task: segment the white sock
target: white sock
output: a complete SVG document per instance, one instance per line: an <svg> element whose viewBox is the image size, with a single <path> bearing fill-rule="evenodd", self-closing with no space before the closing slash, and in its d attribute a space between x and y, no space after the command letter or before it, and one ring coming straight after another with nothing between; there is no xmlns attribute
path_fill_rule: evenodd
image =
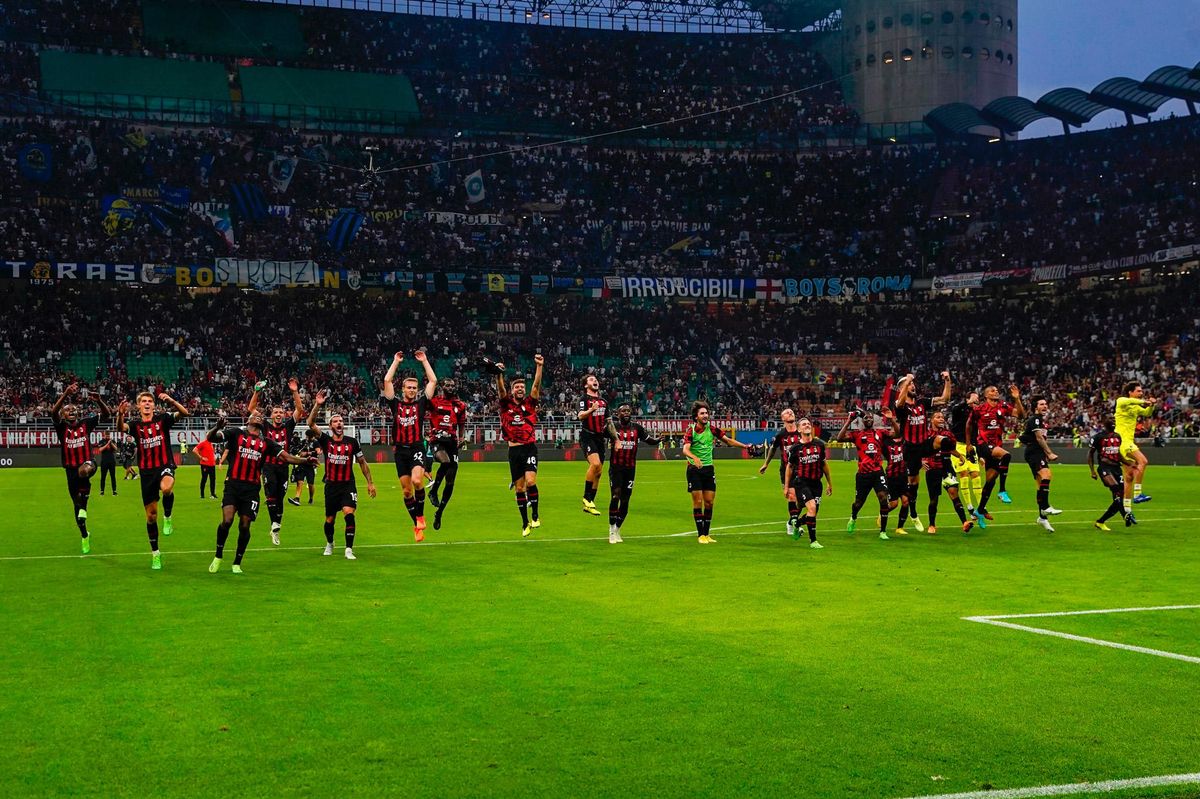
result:
<svg viewBox="0 0 1200 799"><path fill-rule="evenodd" d="M1135 496L1142 494L1142 484L1134 482L1133 491Z"/></svg>
<svg viewBox="0 0 1200 799"><path fill-rule="evenodd" d="M1126 513L1131 512L1132 507L1132 503L1131 499L1123 499L1123 507Z"/></svg>

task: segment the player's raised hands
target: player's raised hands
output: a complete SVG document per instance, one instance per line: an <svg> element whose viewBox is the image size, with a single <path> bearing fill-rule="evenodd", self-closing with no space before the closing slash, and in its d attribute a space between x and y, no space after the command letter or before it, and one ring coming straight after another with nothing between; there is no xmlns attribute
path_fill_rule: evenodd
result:
<svg viewBox="0 0 1200 799"><path fill-rule="evenodd" d="M940 374L943 380L950 380L951 376L949 370L943 370Z"/></svg>
<svg viewBox="0 0 1200 799"><path fill-rule="evenodd" d="M423 363L427 361L427 354L425 348L420 348L413 354L416 360Z"/></svg>
<svg viewBox="0 0 1200 799"><path fill-rule="evenodd" d="M224 427L227 423L228 419L226 412L222 410L217 411L217 416L215 426L216 429L220 429Z"/></svg>
<svg viewBox="0 0 1200 799"><path fill-rule="evenodd" d="M294 376L288 379L287 385L290 391L295 392L299 390L299 386L298 381Z"/></svg>
<svg viewBox="0 0 1200 799"><path fill-rule="evenodd" d="M73 382L67 386L64 393L69 396L74 395L79 389L79 384Z"/></svg>
<svg viewBox="0 0 1200 799"><path fill-rule="evenodd" d="M536 365L540 366L544 365L545 360L543 355L539 354L535 354L533 359Z"/></svg>
<svg viewBox="0 0 1200 799"><path fill-rule="evenodd" d="M315 404L319 406L324 405L328 398L329 393L327 389L321 389L316 395L314 399Z"/></svg>
<svg viewBox="0 0 1200 799"><path fill-rule="evenodd" d="M160 401L167 402L171 401L171 398L169 394L165 392L163 392L158 395L158 398Z"/></svg>
<svg viewBox="0 0 1200 799"><path fill-rule="evenodd" d="M397 364L401 363L404 359L404 355L403 351L398 351L394 353L393 359L393 363Z"/></svg>
<svg viewBox="0 0 1200 799"><path fill-rule="evenodd" d="M497 361L493 364L495 368L501 372L504 372L506 368L505 363Z"/></svg>
<svg viewBox="0 0 1200 799"><path fill-rule="evenodd" d="M131 406L130 402L126 399L121 401L117 407L117 411L123 415L128 413Z"/></svg>
<svg viewBox="0 0 1200 799"><path fill-rule="evenodd" d="M1014 384L1009 386L1009 392L1010 396L1014 399L1020 399L1020 391L1018 387Z"/></svg>

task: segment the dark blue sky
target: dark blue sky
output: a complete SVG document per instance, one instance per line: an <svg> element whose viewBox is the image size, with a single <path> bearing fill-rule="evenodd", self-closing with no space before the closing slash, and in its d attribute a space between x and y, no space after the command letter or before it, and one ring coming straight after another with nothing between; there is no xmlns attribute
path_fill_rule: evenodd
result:
<svg viewBox="0 0 1200 799"><path fill-rule="evenodd" d="M1087 91L1106 78L1120 76L1143 80L1152 70L1165 65L1195 66L1200 60L1200 0L1021 0L1019 7L1020 94L1034 100L1051 89L1070 85ZM1041 122L1030 126L1022 137L1061 133L1060 122ZM1095 119L1093 126L1102 128L1124 123L1124 116L1117 112L1106 112ZM1162 113L1187 114L1186 106L1180 101L1173 101L1162 107Z"/></svg>

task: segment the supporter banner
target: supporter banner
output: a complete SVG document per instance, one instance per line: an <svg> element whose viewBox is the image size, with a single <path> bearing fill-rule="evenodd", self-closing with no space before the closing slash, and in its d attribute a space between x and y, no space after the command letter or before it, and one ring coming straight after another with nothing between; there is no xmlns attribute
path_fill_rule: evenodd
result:
<svg viewBox="0 0 1200 799"><path fill-rule="evenodd" d="M606 286L625 298L648 297L695 299L751 299L755 297L757 281L752 279L686 278L621 277L606 278Z"/></svg>
<svg viewBox="0 0 1200 799"><path fill-rule="evenodd" d="M397 221L412 222L426 222L450 225L483 226L503 226L505 222L500 214L490 213L466 213L446 211L423 210L396 208L374 208L360 210L370 222L393 222ZM332 218L340 209L333 207L313 208L309 213L314 216Z"/></svg>
<svg viewBox="0 0 1200 799"><path fill-rule="evenodd" d="M983 284L984 272L973 272L940 276L935 276L932 280L932 289L937 290L952 290L980 288Z"/></svg>
<svg viewBox="0 0 1200 799"><path fill-rule="evenodd" d="M322 271L313 260L275 260L216 258L215 263L215 281L220 284L250 286L258 288L275 288L285 286L316 286L322 283Z"/></svg>
<svg viewBox="0 0 1200 799"><path fill-rule="evenodd" d="M803 278L790 278L779 280L758 279L756 297L762 292L767 300L789 300L803 298L827 298L906 291L912 287L912 275L888 275L882 276L843 277L838 276Z"/></svg>

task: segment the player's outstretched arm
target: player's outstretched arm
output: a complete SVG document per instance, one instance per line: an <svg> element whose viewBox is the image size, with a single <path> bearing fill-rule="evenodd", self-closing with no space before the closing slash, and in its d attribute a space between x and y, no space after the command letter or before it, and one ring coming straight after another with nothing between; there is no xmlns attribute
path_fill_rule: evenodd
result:
<svg viewBox="0 0 1200 799"><path fill-rule="evenodd" d="M316 418L319 410L324 404L328 395L326 390L321 390L316 395L314 399L314 404L306 421L308 428L315 431L318 435L323 432L316 421Z"/></svg>
<svg viewBox="0 0 1200 799"><path fill-rule="evenodd" d="M435 393L438 383L438 379L424 349L418 349L414 356L423 366L426 379L426 383L424 391L426 399L432 399Z"/></svg>
<svg viewBox="0 0 1200 799"><path fill-rule="evenodd" d="M498 370L496 374L498 397L499 400L505 400L508 396L507 388L504 378L504 374L505 366L503 362L497 362L493 365Z"/></svg>
<svg viewBox="0 0 1200 799"><path fill-rule="evenodd" d="M890 431L889 435L894 438L900 436L900 430L894 412L888 408L883 408L881 411L881 415L884 420L887 421L890 427Z"/></svg>
<svg viewBox="0 0 1200 799"><path fill-rule="evenodd" d="M163 402L172 405L175 409L175 419L187 417L191 415L187 408L180 403L167 393L165 392L159 394L158 399Z"/></svg>
<svg viewBox="0 0 1200 799"><path fill-rule="evenodd" d="M715 428L714 429L717 433L717 438L723 443L729 446L733 446L743 449L750 449L752 445L742 443L725 435L723 431Z"/></svg>
<svg viewBox="0 0 1200 799"><path fill-rule="evenodd" d="M849 429L854 417L853 414L849 414L847 417L845 422L836 436L836 440L840 442L849 442L851 439Z"/></svg>
<svg viewBox="0 0 1200 799"><path fill-rule="evenodd" d="M93 394L92 398L99 408L100 412L100 418L103 419L111 418L113 415L113 411L111 407L106 404L98 394Z"/></svg>
<svg viewBox="0 0 1200 799"><path fill-rule="evenodd" d="M535 399L540 399L541 388L544 368L544 356L540 354L535 354L534 358L535 364L535 372L533 382L530 391L530 395Z"/></svg>
<svg viewBox="0 0 1200 799"><path fill-rule="evenodd" d="M63 392L57 399L50 411L51 418L57 423L59 419L62 408L68 397L75 393L78 388L78 384L72 383L65 387Z"/></svg>
<svg viewBox="0 0 1200 799"><path fill-rule="evenodd" d="M769 447L766 448L764 459L759 469L759 474L764 474L778 449L778 439L773 439Z"/></svg>
<svg viewBox="0 0 1200 799"><path fill-rule="evenodd" d="M952 384L950 372L945 369L941 374L943 381L943 387L942 394L937 397L932 399L931 405L936 407L948 404L952 395Z"/></svg>
<svg viewBox="0 0 1200 799"><path fill-rule="evenodd" d="M1026 410L1022 402L1020 391L1016 385L1010 385L1009 388L1010 397L1012 398L1015 415L1019 418L1024 418L1026 415Z"/></svg>
<svg viewBox="0 0 1200 799"><path fill-rule="evenodd" d="M395 398L394 379L397 371L403 360L403 352L397 351L394 355L393 360L385 374L383 381L382 396L389 401Z"/></svg>
<svg viewBox="0 0 1200 799"><path fill-rule="evenodd" d="M897 385L898 387L897 394L893 404L895 408L899 408L904 405L914 384L915 377L913 373L909 373L900 379Z"/></svg>
<svg viewBox="0 0 1200 799"><path fill-rule="evenodd" d="M298 380L293 377L288 380L288 387L292 395L294 407L292 417L295 423L299 423L304 417L303 400L300 394Z"/></svg>
<svg viewBox="0 0 1200 799"><path fill-rule="evenodd" d="M125 421L125 418L130 408L130 404L128 400L122 400L118 406L116 412L114 427L117 432L123 434L128 432L128 427Z"/></svg>
<svg viewBox="0 0 1200 799"><path fill-rule="evenodd" d="M224 428L227 422L227 418L225 412L218 412L217 418L214 427L207 431L206 438L209 442L217 442L225 440Z"/></svg>
<svg viewBox="0 0 1200 799"><path fill-rule="evenodd" d="M657 446L661 443L662 439L656 438L650 435L646 429L640 425L638 425L639 437L640 440L648 445Z"/></svg>

